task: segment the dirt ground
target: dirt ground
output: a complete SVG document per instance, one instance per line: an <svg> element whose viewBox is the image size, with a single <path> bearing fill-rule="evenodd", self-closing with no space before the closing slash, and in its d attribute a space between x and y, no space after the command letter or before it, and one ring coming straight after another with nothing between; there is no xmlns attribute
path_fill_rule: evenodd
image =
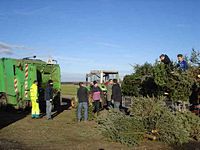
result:
<svg viewBox="0 0 200 150"><path fill-rule="evenodd" d="M54 115L54 120L48 120L44 117L40 119L32 119L29 111L25 112L9 111L11 112L0 111L0 149L25 150L30 149L35 150L126 150L130 149L137 150L163 150L178 149L176 147L165 145L161 143L155 142L144 142L141 146L137 147L128 147L119 143L111 142L106 139L107 138L102 137L100 133L97 128L97 125L94 121L77 123L75 117L75 109L67 110L63 109L60 113ZM187 148L187 146L182 149L189 149L199 150L197 146Z"/></svg>

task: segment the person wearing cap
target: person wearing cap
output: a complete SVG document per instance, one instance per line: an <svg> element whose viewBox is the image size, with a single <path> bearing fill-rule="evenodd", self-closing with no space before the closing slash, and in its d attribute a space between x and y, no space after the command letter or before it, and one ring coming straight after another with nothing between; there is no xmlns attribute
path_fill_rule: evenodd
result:
<svg viewBox="0 0 200 150"><path fill-rule="evenodd" d="M98 115L100 107L101 92L101 90L98 85L97 81L94 81L93 83L94 85L92 89L92 96L94 108L94 111L93 111L96 117Z"/></svg>
<svg viewBox="0 0 200 150"><path fill-rule="evenodd" d="M47 86L45 90L45 94L46 106L46 116L48 120L52 119L51 111L52 111L53 96L53 81L51 80L49 80L47 84Z"/></svg>
<svg viewBox="0 0 200 150"><path fill-rule="evenodd" d="M182 71L186 71L188 68L188 64L187 63L184 59L184 58L182 54L178 54L177 57L178 61L177 68Z"/></svg>
<svg viewBox="0 0 200 150"><path fill-rule="evenodd" d="M39 81L35 80L30 88L30 96L32 107L32 108L31 112L33 120L35 118L39 118L40 116L39 117L40 113L39 105L38 94L38 82Z"/></svg>
<svg viewBox="0 0 200 150"><path fill-rule="evenodd" d="M82 118L81 111L82 113L82 108L84 108L84 121L87 121L88 119L88 91L86 87L84 86L83 82L80 82L79 84L79 88L77 92L78 102L78 110L77 112L78 122L80 122Z"/></svg>

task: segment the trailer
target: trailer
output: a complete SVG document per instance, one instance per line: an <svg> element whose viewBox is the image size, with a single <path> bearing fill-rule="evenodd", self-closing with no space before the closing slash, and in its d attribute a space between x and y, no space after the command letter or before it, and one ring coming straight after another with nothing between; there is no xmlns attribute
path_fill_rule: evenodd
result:
<svg viewBox="0 0 200 150"><path fill-rule="evenodd" d="M60 68L58 64L55 64L50 61L48 63L40 60L27 58L23 59L1 58L0 61L0 106L3 106L10 105L18 109L19 108L24 108L28 106L30 106L30 88L34 81L35 80L39 81L38 82L39 95L39 101L44 101L44 90L47 84L48 80L53 80L54 84L53 89L54 87L55 100L56 98L55 103L59 103L60 99L61 87L61 83Z"/></svg>

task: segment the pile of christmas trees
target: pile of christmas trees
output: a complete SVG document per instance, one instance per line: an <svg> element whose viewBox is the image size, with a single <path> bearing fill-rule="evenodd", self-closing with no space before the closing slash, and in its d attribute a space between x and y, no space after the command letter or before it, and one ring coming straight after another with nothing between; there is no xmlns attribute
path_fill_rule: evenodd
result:
<svg viewBox="0 0 200 150"><path fill-rule="evenodd" d="M148 139L161 141L170 144L181 144L189 142L191 140L195 140L200 141L200 121L199 117L195 115L190 112L172 112L165 104L162 97L158 98L142 97L134 97L134 103L130 109L131 115L126 115L120 112L113 111L102 114L98 119L99 127L104 135L110 139L114 141L120 142L124 144L130 145L134 145L138 144L144 140L144 139Z"/></svg>
<svg viewBox="0 0 200 150"><path fill-rule="evenodd" d="M131 96L146 96L153 97L151 96L157 97L165 95L170 100L174 102L178 102L189 103L189 99L194 91L198 91L200 80L200 67L199 69L200 61L199 63L200 57L200 52L193 50L191 55L190 58L189 65L189 69L186 71L181 71L176 68L176 62L175 64L174 62L172 66L167 66L161 62L157 62L157 61L153 64L146 63L142 65L138 65L134 66L134 73L130 75L125 76L125 77L122 84L122 90L124 95ZM184 59L188 59L187 57Z"/></svg>
<svg viewBox="0 0 200 150"><path fill-rule="evenodd" d="M114 112L114 111L101 115L98 119L98 124L104 135L111 139L125 144L132 145L138 144L146 138L162 141L169 144L181 144L189 142L191 140L195 140L200 141L200 118L186 109L183 111L174 110L166 104L166 100L171 101L174 103L188 103L191 96L194 91L198 92L200 71L199 67L200 53L193 50L190 59L190 66L188 70L183 72L175 68L176 64L168 69L165 65L159 62L152 64L146 63L142 65L138 65L134 67L134 73L130 75L125 76L122 86L123 95L133 96L132 104L130 111L130 115L125 115L119 112Z"/></svg>

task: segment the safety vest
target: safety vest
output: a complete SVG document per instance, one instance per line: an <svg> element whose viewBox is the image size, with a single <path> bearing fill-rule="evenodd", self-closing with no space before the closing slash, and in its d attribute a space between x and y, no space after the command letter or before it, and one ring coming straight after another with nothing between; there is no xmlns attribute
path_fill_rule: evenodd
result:
<svg viewBox="0 0 200 150"><path fill-rule="evenodd" d="M31 99L36 99L34 100L38 99L38 88L36 84L33 84L30 89L30 95Z"/></svg>

